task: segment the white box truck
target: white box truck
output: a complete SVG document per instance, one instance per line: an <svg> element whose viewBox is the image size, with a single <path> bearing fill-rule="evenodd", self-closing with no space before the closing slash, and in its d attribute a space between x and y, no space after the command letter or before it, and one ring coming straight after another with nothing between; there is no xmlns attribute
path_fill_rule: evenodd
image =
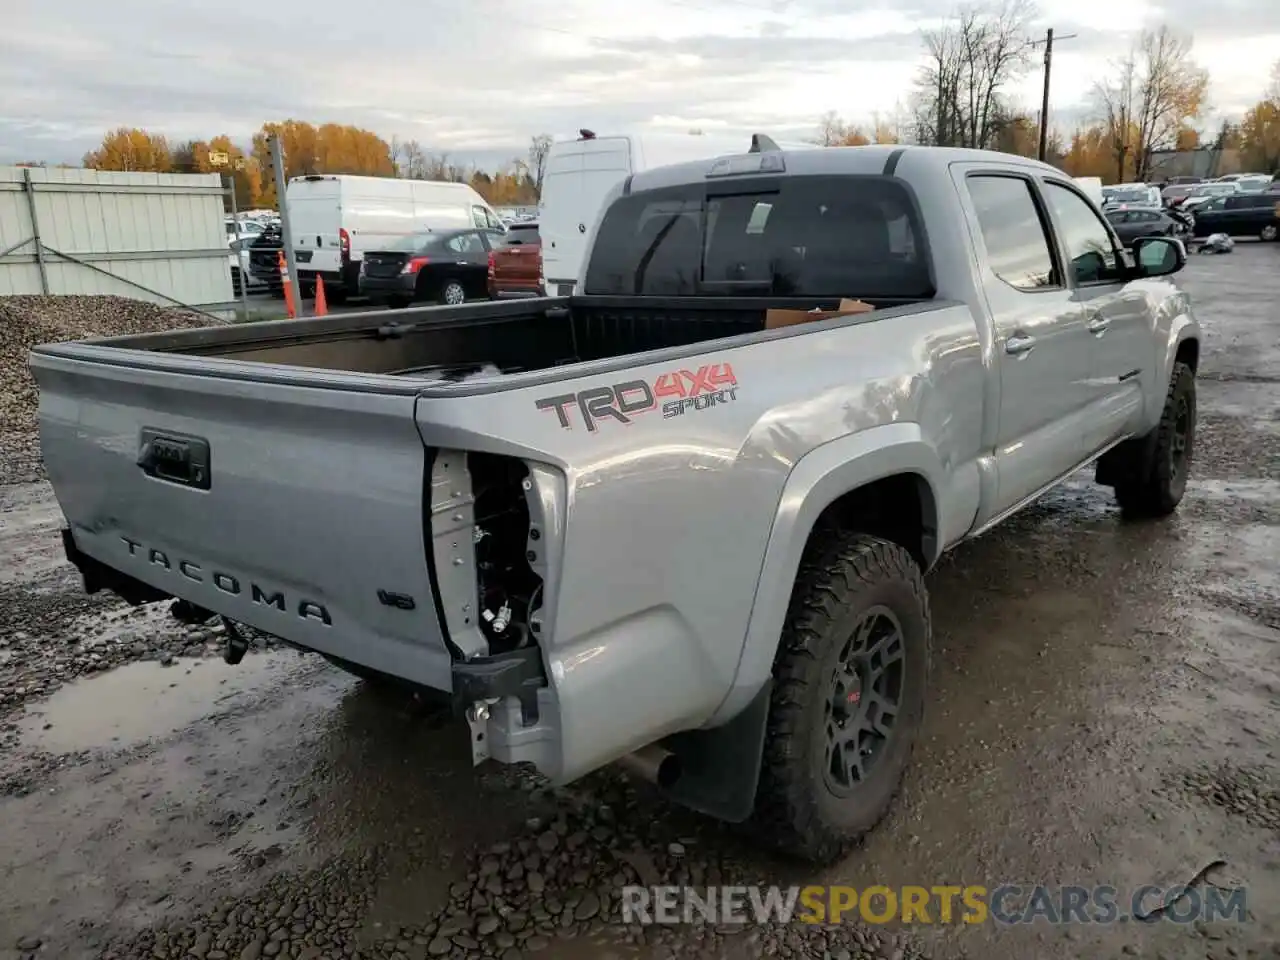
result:
<svg viewBox="0 0 1280 960"><path fill-rule="evenodd" d="M285 191L300 284L307 290L314 288L316 277L323 277L328 297L339 299L358 290L359 267L366 251L384 248L389 242L416 232L474 227L504 233L503 221L470 185L462 183L345 175L308 175L291 178Z"/></svg>

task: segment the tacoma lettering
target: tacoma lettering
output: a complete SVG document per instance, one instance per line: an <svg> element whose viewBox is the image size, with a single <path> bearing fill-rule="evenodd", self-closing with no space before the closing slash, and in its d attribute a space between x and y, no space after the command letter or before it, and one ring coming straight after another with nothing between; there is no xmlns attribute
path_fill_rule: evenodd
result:
<svg viewBox="0 0 1280 960"><path fill-rule="evenodd" d="M332 625L331 615L323 604L305 598L294 601L287 599L283 591L242 580L233 574L217 570L206 571L200 564L184 559L173 559L165 552L121 535L130 556L137 557L150 565L178 575L191 582L211 584L219 592L232 596L248 595L249 600L254 606L271 608L280 612L292 611L301 619Z"/></svg>

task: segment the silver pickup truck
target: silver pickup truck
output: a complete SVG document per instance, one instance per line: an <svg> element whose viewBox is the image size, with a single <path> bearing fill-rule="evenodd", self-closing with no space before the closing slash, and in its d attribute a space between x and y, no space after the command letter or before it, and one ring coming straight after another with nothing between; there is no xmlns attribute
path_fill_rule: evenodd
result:
<svg viewBox="0 0 1280 960"><path fill-rule="evenodd" d="M837 856L884 814L902 778L927 698L931 618L922 574L949 548L988 529L1091 461L1129 515L1170 514L1183 493L1192 451L1200 332L1187 299L1167 278L1186 262L1176 239L1141 240L1129 255L1072 179L1041 163L992 153L894 146L783 152L764 146L737 157L649 170L616 187L592 233L587 269L572 297L253 324L39 347L33 353L45 464L66 519L65 548L90 592L108 588L134 604L174 598L182 616L252 626L371 678L393 678L448 695L469 724L476 761L528 762L557 783L620 760L681 803L729 821L746 822L784 850L820 862Z"/></svg>

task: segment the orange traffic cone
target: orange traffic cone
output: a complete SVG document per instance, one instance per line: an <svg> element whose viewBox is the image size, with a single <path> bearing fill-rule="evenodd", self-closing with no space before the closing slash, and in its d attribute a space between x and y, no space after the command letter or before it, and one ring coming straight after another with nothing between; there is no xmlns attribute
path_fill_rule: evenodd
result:
<svg viewBox="0 0 1280 960"><path fill-rule="evenodd" d="M321 276L317 276L315 294L313 315L319 317L327 315L327 304L325 295L323 279Z"/></svg>
<svg viewBox="0 0 1280 960"><path fill-rule="evenodd" d="M278 267L282 283L288 318L293 319L297 316L296 307L293 300L292 286L286 259L282 251L278 251Z"/></svg>

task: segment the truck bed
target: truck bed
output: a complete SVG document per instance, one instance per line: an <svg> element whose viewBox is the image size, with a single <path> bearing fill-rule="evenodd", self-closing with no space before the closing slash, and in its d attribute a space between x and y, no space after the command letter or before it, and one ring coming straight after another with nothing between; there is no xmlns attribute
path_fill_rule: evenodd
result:
<svg viewBox="0 0 1280 960"><path fill-rule="evenodd" d="M108 347L364 374L394 375L431 380L456 380L478 375L521 373L678 347L764 331L766 305L757 299L585 297L471 304L458 307L431 307L392 312L367 312L301 320L235 325L114 338L96 343ZM832 308L835 302L771 299L767 307Z"/></svg>

